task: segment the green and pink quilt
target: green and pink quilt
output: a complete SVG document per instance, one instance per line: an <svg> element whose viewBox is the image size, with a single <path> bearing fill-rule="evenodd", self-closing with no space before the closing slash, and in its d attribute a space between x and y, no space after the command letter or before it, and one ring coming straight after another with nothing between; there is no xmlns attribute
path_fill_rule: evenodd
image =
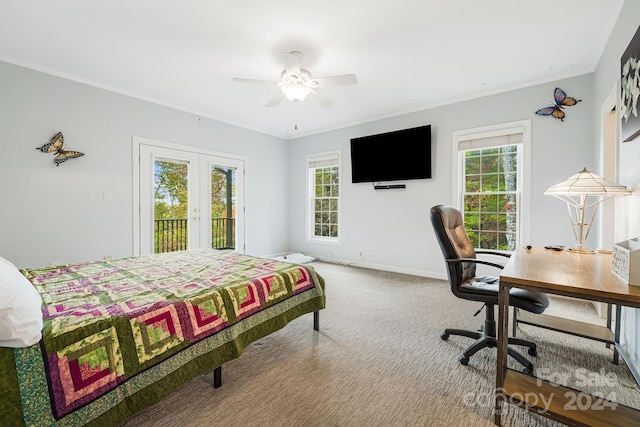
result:
<svg viewBox="0 0 640 427"><path fill-rule="evenodd" d="M142 409L160 400L178 386L239 356L248 344L283 327L290 321L304 314L320 310L325 307L324 280L310 267L243 255L228 251L200 249L47 268L21 270L43 297L44 336L39 345L18 349L0 348L0 425L64 426L69 425L116 425Z"/></svg>

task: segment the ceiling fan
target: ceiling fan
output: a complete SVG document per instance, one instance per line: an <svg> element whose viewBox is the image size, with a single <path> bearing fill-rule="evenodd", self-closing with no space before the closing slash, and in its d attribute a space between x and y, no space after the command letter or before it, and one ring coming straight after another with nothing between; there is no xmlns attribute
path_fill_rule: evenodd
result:
<svg viewBox="0 0 640 427"><path fill-rule="evenodd" d="M274 81L240 78L234 78L233 81L240 82L266 84L280 87L281 91L264 106L270 107L275 106L285 98L294 101L302 101L308 96L316 101L321 105L325 107L331 106L334 102L317 92L315 89L320 87L355 84L358 82L355 74L351 74L317 78L312 78L311 74L308 70L301 68L300 61L304 53L297 51L293 51L286 54L286 61L285 68L282 72L280 81Z"/></svg>

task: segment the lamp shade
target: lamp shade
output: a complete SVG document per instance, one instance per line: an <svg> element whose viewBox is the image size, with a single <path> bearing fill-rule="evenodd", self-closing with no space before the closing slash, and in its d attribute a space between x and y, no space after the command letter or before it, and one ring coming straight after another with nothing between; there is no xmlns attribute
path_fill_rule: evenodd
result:
<svg viewBox="0 0 640 427"><path fill-rule="evenodd" d="M305 99L307 95L311 92L311 89L307 86L301 83L289 83L282 86L282 91L289 100L294 101L301 101Z"/></svg>
<svg viewBox="0 0 640 427"><path fill-rule="evenodd" d="M565 181L551 186L543 193L546 195L569 195L609 196L624 195L631 194L631 191L622 185L608 181L601 177L591 172L585 167L582 171L570 177Z"/></svg>

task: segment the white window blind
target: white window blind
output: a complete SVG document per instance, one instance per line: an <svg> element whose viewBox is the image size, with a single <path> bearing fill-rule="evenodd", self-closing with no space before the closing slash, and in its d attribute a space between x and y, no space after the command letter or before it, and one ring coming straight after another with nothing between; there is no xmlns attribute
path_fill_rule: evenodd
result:
<svg viewBox="0 0 640 427"><path fill-rule="evenodd" d="M328 156L310 157L308 163L309 169L313 169L323 167L335 166L339 165L339 157L336 153L336 155Z"/></svg>
<svg viewBox="0 0 640 427"><path fill-rule="evenodd" d="M463 151L483 149L507 145L519 144L523 142L524 129L520 128L515 128L515 129L505 131L508 132L514 132L505 134L485 137L473 138L471 135L469 139L463 138L458 141L458 150Z"/></svg>

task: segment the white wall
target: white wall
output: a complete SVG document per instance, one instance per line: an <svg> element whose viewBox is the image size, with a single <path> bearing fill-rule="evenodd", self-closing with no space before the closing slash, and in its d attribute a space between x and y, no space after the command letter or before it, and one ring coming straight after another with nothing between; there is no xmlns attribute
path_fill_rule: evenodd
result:
<svg viewBox="0 0 640 427"><path fill-rule="evenodd" d="M132 135L140 136L247 156L246 201L246 253L259 255L285 252L287 248L287 144L284 140L189 114L38 72L0 62L0 120L2 156L0 162L0 255L11 260L20 267L49 265L50 261L73 262L100 259L105 255L119 257L132 255ZM66 148L84 152L85 156L54 167L52 154L46 155L34 149L47 142L58 131L63 131ZM112 192L113 202L103 202L104 191Z"/></svg>
<svg viewBox="0 0 640 427"><path fill-rule="evenodd" d="M589 74L553 83L549 83L346 128L293 140L289 147L290 172L289 189L289 248L294 251L349 263L364 264L372 267L445 278L445 266L430 223L429 210L434 204L453 203L452 174L452 131L526 119L532 119L531 241L526 243L537 245L560 244L570 246L575 243L564 202L542 195L546 188L578 172L584 167L594 169L593 151L592 114L594 108L592 95L593 75ZM406 182L406 190L375 191L370 184L352 184L350 180L350 138L417 126L432 124L433 179ZM341 149L343 154L342 211L342 244L338 246L307 243L305 237L306 154ZM565 121L536 115L535 111L553 103L553 90L557 86L582 102L567 108ZM365 254L364 260L359 257L360 251Z"/></svg>
<svg viewBox="0 0 640 427"><path fill-rule="evenodd" d="M627 0L624 4L612 33L594 75L594 125L595 147L599 147L601 130L600 119L600 107L613 87L617 85L619 98L620 64L621 57L640 25L640 2ZM618 239L623 240L640 236L640 136L631 142L619 143L619 182L625 185L633 190L633 194L620 204L623 208L616 219L616 232ZM637 334L640 329L640 309L623 308L622 329L623 341L626 345L629 354L637 369L640 370L640 339Z"/></svg>
<svg viewBox="0 0 640 427"><path fill-rule="evenodd" d="M595 147L599 146L599 136L601 132L600 113L600 107L613 87L617 87L619 97L620 65L620 58L640 25L640 2L626 1L594 75L594 95L595 99L594 126ZM636 237L640 235L640 164L640 138L636 138L633 142L619 143L619 181L633 190L634 192L627 200L629 215L625 218L626 222L620 231L622 238Z"/></svg>

